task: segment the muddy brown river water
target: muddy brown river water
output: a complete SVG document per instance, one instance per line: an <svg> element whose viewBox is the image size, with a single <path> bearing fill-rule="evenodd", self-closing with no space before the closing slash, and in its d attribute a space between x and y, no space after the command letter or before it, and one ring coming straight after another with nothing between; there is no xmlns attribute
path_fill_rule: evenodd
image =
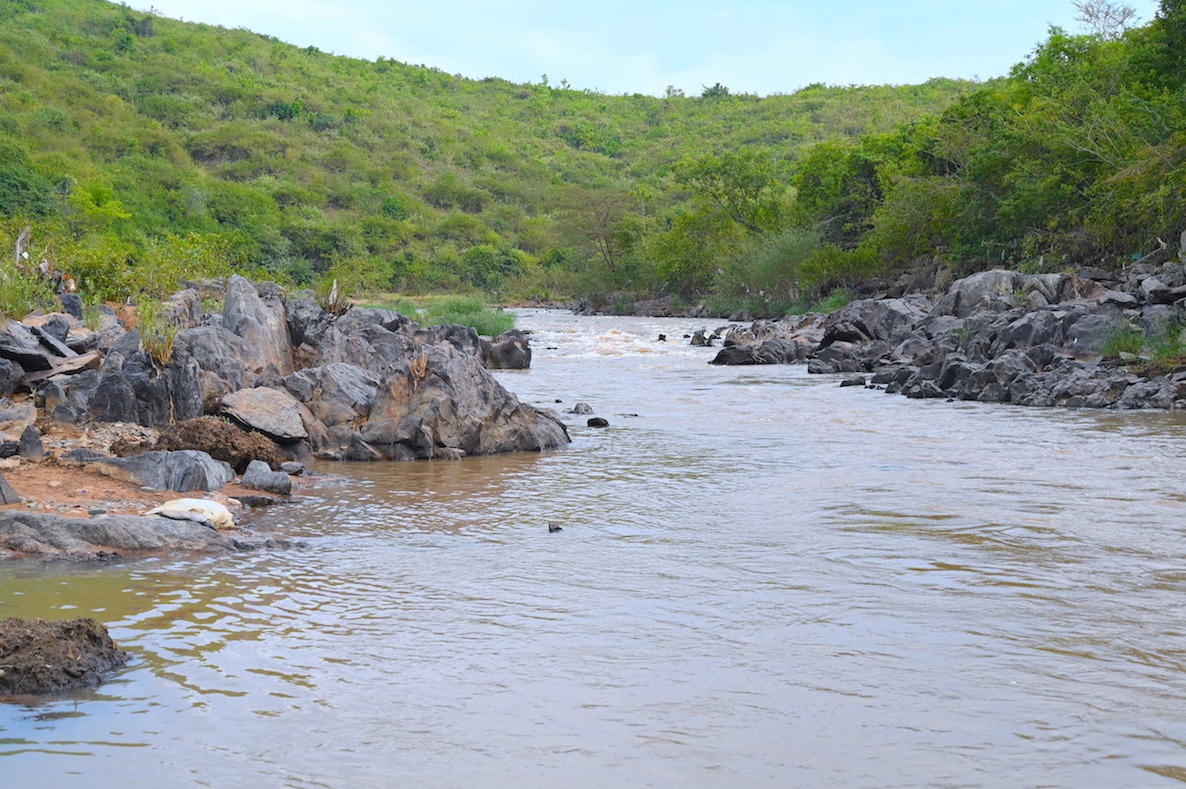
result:
<svg viewBox="0 0 1186 789"><path fill-rule="evenodd" d="M807 375L803 367L710 368L711 350L688 348L679 338L697 321L582 317L527 310L519 325L536 330L534 369L497 373L525 401L563 409L585 400L611 427L596 431L572 416L574 444L556 452L438 463L324 466L349 478L300 505L269 513L262 526L308 540L310 549L90 566L23 562L0 565L0 616L97 617L135 658L98 690L45 701L0 704L0 782L4 787L513 787L559 784L569 787L1010 787L1167 786L1186 783L1186 418L1181 414L1042 410L902 398L838 385L838 377Z"/></svg>

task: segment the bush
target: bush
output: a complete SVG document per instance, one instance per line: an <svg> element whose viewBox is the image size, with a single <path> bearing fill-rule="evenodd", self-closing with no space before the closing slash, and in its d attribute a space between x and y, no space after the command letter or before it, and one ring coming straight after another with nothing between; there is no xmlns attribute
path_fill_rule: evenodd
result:
<svg viewBox="0 0 1186 789"><path fill-rule="evenodd" d="M446 296L432 301L424 311L423 323L433 325L450 323L473 327L482 335L494 336L515 327L515 317L501 310L489 307L481 298L473 296Z"/></svg>
<svg viewBox="0 0 1186 789"><path fill-rule="evenodd" d="M1126 324L1116 328L1108 335L1103 344L1101 352L1104 357L1117 357L1123 354L1138 354L1143 350L1145 339L1143 334L1140 330Z"/></svg>
<svg viewBox="0 0 1186 789"><path fill-rule="evenodd" d="M34 273L19 270L7 263L0 266L0 316L4 316L19 319L38 308L45 308L53 301L54 296L48 279L41 277Z"/></svg>

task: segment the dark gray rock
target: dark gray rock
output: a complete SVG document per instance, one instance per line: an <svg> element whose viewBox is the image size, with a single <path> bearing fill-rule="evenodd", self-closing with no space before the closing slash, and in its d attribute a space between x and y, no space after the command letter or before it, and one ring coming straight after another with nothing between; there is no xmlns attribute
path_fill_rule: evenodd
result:
<svg viewBox="0 0 1186 789"><path fill-rule="evenodd" d="M79 559L106 558L113 554L165 552L171 551L224 552L252 547L249 543L215 529L207 524L186 520L175 520L153 516L123 515L101 515L85 519L44 513L14 511L0 511L0 551L15 555Z"/></svg>
<svg viewBox="0 0 1186 789"><path fill-rule="evenodd" d="M0 504L4 505L17 504L22 502L22 498L18 495L1 473L0 475Z"/></svg>
<svg viewBox="0 0 1186 789"><path fill-rule="evenodd" d="M268 298L261 298L254 285L243 277L236 275L228 280L223 312L223 325L229 332L242 338L245 342L246 354L242 359L248 370L259 372L272 363L283 376L291 373L294 368L289 328L284 303L277 291L267 290Z"/></svg>
<svg viewBox="0 0 1186 789"><path fill-rule="evenodd" d="M236 473L228 463L214 459L207 453L194 450L152 451L124 458L107 458L91 461L85 468L118 479L132 482L151 490L165 490L183 492L198 490L217 490L234 479Z"/></svg>
<svg viewBox="0 0 1186 789"><path fill-rule="evenodd" d="M59 459L71 463L81 465L85 465L92 462L109 460L114 456L85 448L77 448L68 451L62 454Z"/></svg>
<svg viewBox="0 0 1186 789"><path fill-rule="evenodd" d="M15 362L27 371L48 370L53 367L55 355L48 351L30 329L16 321L7 319L0 328L0 357Z"/></svg>
<svg viewBox="0 0 1186 789"><path fill-rule="evenodd" d="M83 305L81 297L76 293L61 293L58 297L64 311L79 321L83 320Z"/></svg>
<svg viewBox="0 0 1186 789"><path fill-rule="evenodd" d="M291 478L287 473L274 471L263 461L254 460L248 466L242 477L242 484L246 487L257 489L266 492L284 496L290 495L292 486Z"/></svg>
<svg viewBox="0 0 1186 789"><path fill-rule="evenodd" d="M21 434L18 444L18 454L29 459L40 459L45 456L45 452L40 435L34 426L29 425L24 428Z"/></svg>
<svg viewBox="0 0 1186 789"><path fill-rule="evenodd" d="M368 420L360 429L361 439L387 457L393 459L411 456L423 459L437 457L439 448L459 450L470 456L515 451L536 451L568 444L567 430L557 414L520 403L516 397L505 390L474 354L457 350L450 342L418 347L413 366L406 356L383 377Z"/></svg>
<svg viewBox="0 0 1186 789"><path fill-rule="evenodd" d="M450 344L458 350L481 358L481 344L476 330L471 327L449 324L418 328L412 334L413 339L419 344L439 344L446 343Z"/></svg>
<svg viewBox="0 0 1186 789"><path fill-rule="evenodd" d="M8 359L0 358L0 397L9 397L15 392L27 372L17 363Z"/></svg>
<svg viewBox="0 0 1186 789"><path fill-rule="evenodd" d="M526 369L530 367L532 357L532 353L527 335L518 329L500 333L493 341L489 350L484 356L486 366L491 369Z"/></svg>
<svg viewBox="0 0 1186 789"><path fill-rule="evenodd" d="M359 366L342 362L335 362L324 366L307 369L294 373L283 380L283 388L297 400L304 404L317 419L330 429L340 425L356 426L367 419L378 392L381 381L371 373Z"/></svg>
<svg viewBox="0 0 1186 789"><path fill-rule="evenodd" d="M748 365L757 363L754 359L754 355L755 347L747 345L731 345L721 349L709 363L713 365Z"/></svg>
<svg viewBox="0 0 1186 789"><path fill-rule="evenodd" d="M166 304L167 316L168 320L180 330L192 329L203 324L204 314L201 299L201 295L196 288L187 288L170 296Z"/></svg>

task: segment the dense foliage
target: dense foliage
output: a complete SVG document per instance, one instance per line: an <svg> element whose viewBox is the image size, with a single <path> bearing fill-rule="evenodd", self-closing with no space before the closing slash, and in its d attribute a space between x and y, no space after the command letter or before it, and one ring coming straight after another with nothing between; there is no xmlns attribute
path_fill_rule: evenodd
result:
<svg viewBox="0 0 1186 789"><path fill-rule="evenodd" d="M540 84L517 85L498 79L471 80L391 60L363 61L290 46L266 36L175 21L99 0L5 0L0 7L0 233L7 248L25 226L32 226L30 260L44 259L75 276L87 301L151 292L181 270L195 275L237 270L302 283L336 278L344 289L477 290L503 296L560 297L579 292L670 292L697 299L721 285L721 271L763 273L792 241L778 241L790 221L790 177L806 151L822 140L856 140L947 106L972 85L944 79L918 86L842 88L814 85L792 94L758 98L716 84L697 97L612 96ZM763 264L745 262L750 247L766 250Z"/></svg>
<svg viewBox="0 0 1186 789"><path fill-rule="evenodd" d="M498 297L651 296L766 312L785 311L873 279L1006 265L1053 271L1076 263L1112 266L1164 244L1176 246L1186 213L1186 2L1163 0L1156 20L1137 29L1102 24L1086 36L1057 29L1005 78L979 85L938 79L921 86L841 88L818 85L766 98L737 94L717 83L696 97L611 96L549 85L469 79L381 58L375 62L338 57L252 33L178 22L98 0L10 0L0 6L0 235L10 241L31 226L29 266L42 259L71 274L88 300L162 293L181 275L208 275L237 270L302 284L337 281L343 291L475 291ZM13 310L45 295L9 270L0 277L0 307Z"/></svg>
<svg viewBox="0 0 1186 789"><path fill-rule="evenodd" d="M917 119L889 133L863 136L860 140L820 144L799 161L793 181L799 189L793 209L795 223L819 231L821 239L851 257L872 261L869 272L917 271L938 265L963 273L993 266L1011 266L1039 272L1086 264L1110 268L1165 246L1177 253L1180 233L1186 228L1186 32L1186 2L1163 0L1158 16L1147 26L1126 31L1104 28L1091 35L1071 35L1059 28L1006 78L969 93L942 112Z"/></svg>

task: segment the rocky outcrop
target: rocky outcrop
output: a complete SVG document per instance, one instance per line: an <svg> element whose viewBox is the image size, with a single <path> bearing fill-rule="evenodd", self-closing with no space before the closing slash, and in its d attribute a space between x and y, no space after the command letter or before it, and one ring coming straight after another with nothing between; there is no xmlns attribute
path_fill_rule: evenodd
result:
<svg viewBox="0 0 1186 789"><path fill-rule="evenodd" d="M1165 334L1186 324L1186 289L1186 269L1172 262L1155 269L1148 267L1119 281L1102 271L1073 274L1028 275L1007 271L986 271L955 282L934 303L922 296L858 300L830 315L801 317L785 321L761 321L727 335L734 340L713 363L752 364L807 361L809 373L872 374L868 385L917 398L937 397L1028 405L1127 409L1186 407L1186 371L1166 371L1149 364L1125 365L1119 358L1102 356L1109 342L1123 333Z"/></svg>
<svg viewBox="0 0 1186 789"><path fill-rule="evenodd" d="M20 694L46 694L99 685L108 673L125 665L129 658L128 654L118 649L105 628L93 619L83 618L53 622L36 619L9 618L0 622L0 696Z"/></svg>
<svg viewBox="0 0 1186 789"><path fill-rule="evenodd" d="M49 415L64 422L131 422L162 429L207 414L221 416L274 442L283 458L305 459L312 454L331 459L426 459L552 448L568 443L567 431L557 415L522 404L499 384L485 367L522 368L531 362L527 334L513 330L485 343L472 328L451 325L422 328L398 313L376 309L352 309L340 315L329 314L308 297L289 297L273 284L255 285L240 276L227 280L223 312L204 316L198 291L186 291L172 298L168 310L178 328L171 362L160 366L144 351L137 331L124 332L110 343L107 328L91 342L107 351L95 368L59 372L61 353L72 353L58 338L69 338L73 318L47 318L32 328L13 323L0 339L0 363L7 362L26 380L33 369L50 371L35 383Z"/></svg>

